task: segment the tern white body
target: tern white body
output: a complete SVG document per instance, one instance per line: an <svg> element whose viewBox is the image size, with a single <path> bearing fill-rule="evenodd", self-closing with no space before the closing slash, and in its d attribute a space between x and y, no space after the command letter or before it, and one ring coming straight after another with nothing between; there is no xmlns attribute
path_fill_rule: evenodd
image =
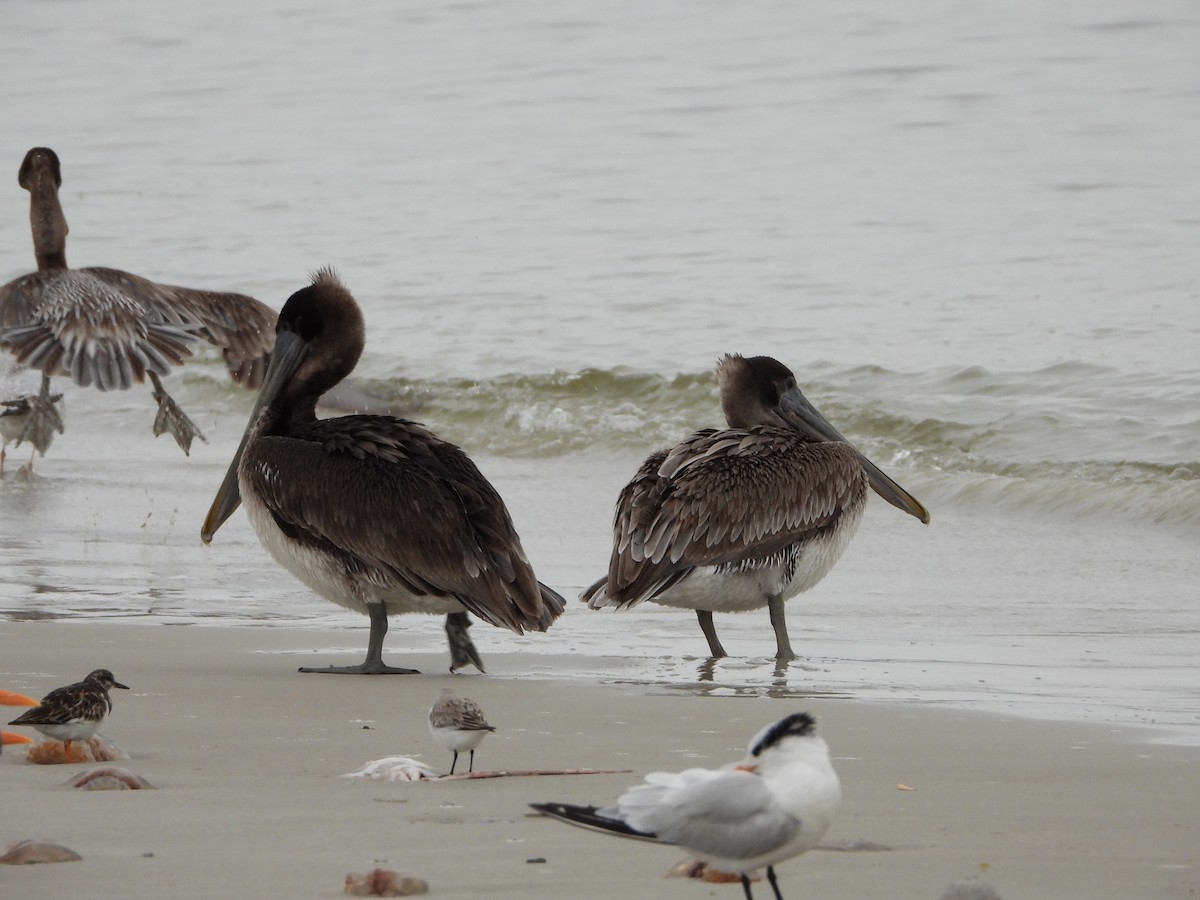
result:
<svg viewBox="0 0 1200 900"><path fill-rule="evenodd" d="M602 808L556 803L533 804L534 808L550 816L584 827L619 835L681 846L717 869L739 873L747 900L752 900L751 875L764 866L776 899L782 900L773 865L802 854L816 846L829 827L841 804L840 782L832 766L826 742L815 733L814 718L803 712L790 715L764 728L752 740L743 761L714 770L696 768L677 773L656 772L648 775L643 783L626 791L612 806Z"/></svg>

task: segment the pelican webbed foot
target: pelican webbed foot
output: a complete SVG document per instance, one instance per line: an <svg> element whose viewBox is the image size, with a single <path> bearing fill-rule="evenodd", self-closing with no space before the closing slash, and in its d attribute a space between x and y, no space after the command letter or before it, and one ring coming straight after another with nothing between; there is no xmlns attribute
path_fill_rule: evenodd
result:
<svg viewBox="0 0 1200 900"><path fill-rule="evenodd" d="M379 661L373 662L369 660L355 666L300 667L297 672L305 673L334 674L383 675L403 675L420 674L419 670L390 666Z"/></svg>
<svg viewBox="0 0 1200 900"><path fill-rule="evenodd" d="M38 452L44 453L49 446L55 432L60 434L64 432L63 420L56 406L64 398L61 393L51 394L49 390L49 376L43 376L40 390L37 395L26 398L29 408L29 413L27 421L16 441L17 445L27 440Z"/></svg>
<svg viewBox="0 0 1200 900"><path fill-rule="evenodd" d="M56 405L62 400L63 395L59 393L51 394L49 390L50 377L43 375L39 394L0 401L0 416L23 417L23 426L13 442L15 447L27 441L31 446L30 462L17 470L20 475L32 475L34 458L37 453L44 454L52 442L54 433L64 433L63 419ZM0 448L0 476L3 476L4 451Z"/></svg>
<svg viewBox="0 0 1200 900"><path fill-rule="evenodd" d="M370 624L368 651L363 663L355 666L302 667L297 670L302 673L368 675L401 675L420 674L419 670L390 666L384 663L382 657L382 648L388 628L388 619L385 606L381 603L370 603L367 607Z"/></svg>
<svg viewBox="0 0 1200 900"><path fill-rule="evenodd" d="M153 426L153 432L156 437L168 431L186 455L190 455L190 449L193 439L199 437L204 443L208 441L196 425L182 410L174 399L166 392L157 374L149 372L149 376L153 385L153 395L158 404L158 409Z"/></svg>

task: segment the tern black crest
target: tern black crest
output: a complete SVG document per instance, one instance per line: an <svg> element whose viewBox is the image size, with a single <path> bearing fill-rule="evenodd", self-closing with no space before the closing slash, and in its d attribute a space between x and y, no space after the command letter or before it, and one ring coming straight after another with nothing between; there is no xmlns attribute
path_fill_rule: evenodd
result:
<svg viewBox="0 0 1200 900"><path fill-rule="evenodd" d="M805 712L790 715L769 728L762 738L751 750L751 755L757 757L766 750L776 745L786 737L804 737L815 733L815 721L812 716Z"/></svg>

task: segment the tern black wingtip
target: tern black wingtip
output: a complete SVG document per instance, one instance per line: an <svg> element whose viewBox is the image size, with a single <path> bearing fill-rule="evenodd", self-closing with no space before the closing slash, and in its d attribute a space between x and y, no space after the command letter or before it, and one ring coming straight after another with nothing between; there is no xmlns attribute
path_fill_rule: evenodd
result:
<svg viewBox="0 0 1200 900"><path fill-rule="evenodd" d="M656 842L660 842L656 835L634 829L622 820L603 815L597 806L583 806L553 802L531 803L530 806L544 815L578 826L606 833Z"/></svg>

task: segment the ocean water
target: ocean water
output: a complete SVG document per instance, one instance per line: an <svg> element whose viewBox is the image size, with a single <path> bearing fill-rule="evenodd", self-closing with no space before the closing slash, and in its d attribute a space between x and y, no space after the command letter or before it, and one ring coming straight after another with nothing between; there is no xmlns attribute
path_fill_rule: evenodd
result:
<svg viewBox="0 0 1200 900"><path fill-rule="evenodd" d="M1173 739L1200 741L1200 297L1195 264L1200 222L1194 148L1200 145L1200 12L1188 2L849 4L579 3L155 3L14 0L1 4L0 161L13 176L0 191L0 280L32 269L27 199L14 174L29 146L52 146L62 158L71 265L111 265L162 281L250 293L277 307L320 265L334 265L365 308L369 343L355 378L389 408L422 421L469 451L506 497L540 577L570 597L604 571L615 494L649 452L720 421L712 365L722 353L771 354L792 366L810 399L853 441L933 510L928 529L876 501L850 551L822 585L788 605L801 665L777 670L765 612L717 620L733 658L712 666L689 614L647 605L624 615L574 609L545 637L476 631L481 652L576 650L578 669L545 677L639 681L672 690L789 696L822 693L1164 728ZM198 530L254 399L227 383L215 354L204 349L167 384L210 438L186 459L168 439L152 439L149 389L107 396L65 385L67 427L28 480L13 475L27 451L12 450L0 494L0 616L253 626L311 626L315 645L352 660L362 652L365 623L286 581L237 515L206 549ZM441 623L412 616L394 623L389 649L438 650Z"/></svg>

